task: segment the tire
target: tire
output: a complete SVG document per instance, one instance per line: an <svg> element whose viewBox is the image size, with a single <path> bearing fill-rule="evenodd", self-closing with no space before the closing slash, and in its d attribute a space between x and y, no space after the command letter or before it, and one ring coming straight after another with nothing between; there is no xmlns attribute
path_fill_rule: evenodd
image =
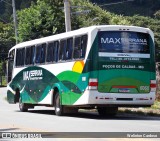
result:
<svg viewBox="0 0 160 141"><path fill-rule="evenodd" d="M106 116L106 109L101 107L102 108L98 108L98 110L97 108L99 115L103 117L104 116Z"/></svg>
<svg viewBox="0 0 160 141"><path fill-rule="evenodd" d="M21 112L27 112L28 110L28 109L25 103L22 103L22 101L20 97L19 99L19 108Z"/></svg>
<svg viewBox="0 0 160 141"><path fill-rule="evenodd" d="M105 116L112 117L116 116L116 115L118 111L118 107L100 107L97 109L100 116L105 117Z"/></svg>
<svg viewBox="0 0 160 141"><path fill-rule="evenodd" d="M63 112L66 114L77 114L78 112L78 108L72 107L63 107Z"/></svg>
<svg viewBox="0 0 160 141"><path fill-rule="evenodd" d="M55 97L55 103L54 101L55 109L55 114L58 116L62 116L64 114L63 109L63 107L60 103L60 96L58 92Z"/></svg>
<svg viewBox="0 0 160 141"><path fill-rule="evenodd" d="M19 89L16 89L16 93L14 99L14 100L15 105L18 101L19 103L20 94Z"/></svg>

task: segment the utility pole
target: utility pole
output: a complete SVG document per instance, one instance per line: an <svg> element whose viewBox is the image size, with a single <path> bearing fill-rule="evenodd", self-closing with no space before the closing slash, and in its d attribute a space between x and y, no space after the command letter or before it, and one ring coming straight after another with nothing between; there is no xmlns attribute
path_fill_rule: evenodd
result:
<svg viewBox="0 0 160 141"><path fill-rule="evenodd" d="M17 26L17 22L16 11L15 4L15 0L12 0L12 4L13 12L13 18L15 31L16 45L18 42L18 37Z"/></svg>
<svg viewBox="0 0 160 141"><path fill-rule="evenodd" d="M71 31L71 19L70 14L71 16L70 11L70 4L69 0L64 0L64 6L65 18L65 22L66 32Z"/></svg>

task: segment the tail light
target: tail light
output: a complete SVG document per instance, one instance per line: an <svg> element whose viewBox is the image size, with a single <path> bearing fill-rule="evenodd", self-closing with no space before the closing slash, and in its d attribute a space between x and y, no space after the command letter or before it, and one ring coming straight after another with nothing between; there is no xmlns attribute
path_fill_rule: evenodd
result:
<svg viewBox="0 0 160 141"><path fill-rule="evenodd" d="M97 78L90 78L89 81L89 89L96 90L97 90L98 85L98 81Z"/></svg>
<svg viewBox="0 0 160 141"><path fill-rule="evenodd" d="M151 80L150 84L150 88L152 92L155 92L156 90L156 80Z"/></svg>

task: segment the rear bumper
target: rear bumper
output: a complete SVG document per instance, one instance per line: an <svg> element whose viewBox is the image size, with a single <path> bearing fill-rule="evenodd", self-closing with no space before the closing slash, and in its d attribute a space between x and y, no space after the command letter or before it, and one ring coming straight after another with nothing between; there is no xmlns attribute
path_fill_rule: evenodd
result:
<svg viewBox="0 0 160 141"><path fill-rule="evenodd" d="M86 90L82 96L73 104L76 105L89 105L87 104L96 105L122 105L127 107L131 106L135 106L137 107L142 105L145 106L149 106L153 104L155 100L155 92L151 92L147 94L144 93L140 94L133 94L119 93L121 94L113 93L99 93L98 91L92 90Z"/></svg>

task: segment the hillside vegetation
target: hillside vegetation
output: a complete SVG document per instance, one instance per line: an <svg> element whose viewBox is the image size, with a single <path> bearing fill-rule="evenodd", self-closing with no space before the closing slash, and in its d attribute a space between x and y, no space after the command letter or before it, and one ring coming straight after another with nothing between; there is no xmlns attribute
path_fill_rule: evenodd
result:
<svg viewBox="0 0 160 141"><path fill-rule="evenodd" d="M101 6L104 9L113 13L119 14L127 16L132 16L136 15L147 16L153 17L156 15L154 15L159 9L160 11L160 0L135 0L131 1L125 0L106 0L108 1L104 0L90 0L91 2L96 3L96 4Z"/></svg>

